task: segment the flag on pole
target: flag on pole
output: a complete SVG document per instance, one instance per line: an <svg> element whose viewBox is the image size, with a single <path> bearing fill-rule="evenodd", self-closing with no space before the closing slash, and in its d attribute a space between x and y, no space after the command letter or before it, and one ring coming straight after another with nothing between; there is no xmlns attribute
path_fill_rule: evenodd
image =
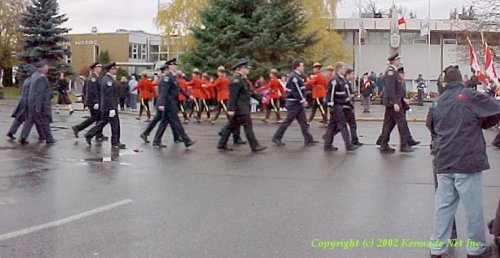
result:
<svg viewBox="0 0 500 258"><path fill-rule="evenodd" d="M489 47L487 43L485 41L484 44L485 63L485 67L484 67L486 75L491 79L492 79L494 84L497 85L498 85L498 78L493 60L493 56L492 55Z"/></svg>
<svg viewBox="0 0 500 258"><path fill-rule="evenodd" d="M400 25L405 24L406 22L403 15L402 15L398 13L398 17L397 24Z"/></svg>
<svg viewBox="0 0 500 258"><path fill-rule="evenodd" d="M485 84L486 84L486 79L482 71L481 70L477 57L475 53L474 48L469 38L467 36L467 38L469 45L470 62L470 66L472 71L477 77L479 81Z"/></svg>

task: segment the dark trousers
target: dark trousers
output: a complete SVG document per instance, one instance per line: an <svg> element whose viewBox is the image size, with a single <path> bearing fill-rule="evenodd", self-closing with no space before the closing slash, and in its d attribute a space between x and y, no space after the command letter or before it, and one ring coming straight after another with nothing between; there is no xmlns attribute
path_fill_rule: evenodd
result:
<svg viewBox="0 0 500 258"><path fill-rule="evenodd" d="M203 99L195 99L193 105L193 107L189 115L189 117L192 117L193 112L197 111L197 120L200 122L203 111L206 111L207 115L207 119L210 119L210 109L208 105L207 100Z"/></svg>
<svg viewBox="0 0 500 258"><path fill-rule="evenodd" d="M187 109L188 111L188 101L180 101L178 105L178 108L181 112L183 116L184 120L188 120Z"/></svg>
<svg viewBox="0 0 500 258"><path fill-rule="evenodd" d="M121 110L124 110L125 108L126 100L127 100L126 96L125 98L121 98L120 96L119 101Z"/></svg>
<svg viewBox="0 0 500 258"><path fill-rule="evenodd" d="M148 120L151 116L151 113L149 103L150 99L142 99L141 102L139 114L139 118L140 116L141 118L143 113L145 109L147 114Z"/></svg>
<svg viewBox="0 0 500 258"><path fill-rule="evenodd" d="M380 138L381 147L389 147L388 143L390 139L390 135L395 126L397 125L400 136L401 142L401 147L408 146L409 141L411 140L411 135L407 123L405 113L401 108L400 112L396 112L393 107L386 107L385 112L383 125L382 132L379 138Z"/></svg>
<svg viewBox="0 0 500 258"><path fill-rule="evenodd" d="M424 98L424 90L420 90L419 88L418 93L418 104L419 106L423 106Z"/></svg>
<svg viewBox="0 0 500 258"><path fill-rule="evenodd" d="M192 141L191 140L186 133L184 129L178 116L178 110L173 108L172 109L162 112L161 120L153 141L153 144L160 144L164 133L168 125L170 124L174 137L174 140L182 140L186 144Z"/></svg>
<svg viewBox="0 0 500 258"><path fill-rule="evenodd" d="M157 110L155 115L152 120L151 120L146 128L143 133L143 135L148 136L150 135L155 126L159 123L163 116L164 111L159 111Z"/></svg>
<svg viewBox="0 0 500 258"><path fill-rule="evenodd" d="M28 117L28 112L26 109L23 113L15 118L8 132L12 134L13 135L15 135L23 123L25 123ZM39 124L35 124L38 135L40 140L45 140L44 131L43 133L42 129Z"/></svg>
<svg viewBox="0 0 500 258"><path fill-rule="evenodd" d="M36 126L39 136L40 139L44 139L48 141L53 141L54 139L51 132L50 123L50 118L48 115L28 114L28 118L27 119L24 123L21 133L21 139L26 140L29 136L31 130L34 124Z"/></svg>
<svg viewBox="0 0 500 258"><path fill-rule="evenodd" d="M323 102L323 98L314 98L312 102L312 108L311 113L309 119L309 121L312 121L314 118L318 107L322 116L322 120L325 124L328 120L326 111L327 111L326 107Z"/></svg>
<svg viewBox="0 0 500 258"><path fill-rule="evenodd" d="M236 114L230 118L228 122L221 132L221 137L218 145L219 147L226 146L228 140L232 132L234 138L234 132L239 131L240 126L243 126L246 137L252 150L255 150L259 145L257 140L253 131L253 127L251 118L250 114Z"/></svg>
<svg viewBox="0 0 500 258"><path fill-rule="evenodd" d="M309 127L307 123L305 110L301 103L297 101L295 102L287 101L286 105L287 111L287 116L283 123L279 127L273 137L273 140L277 140L281 141L283 137L285 132L294 120L297 120L300 126L305 142L310 142L314 141L313 137L309 132Z"/></svg>
<svg viewBox="0 0 500 258"><path fill-rule="evenodd" d="M109 123L111 126L112 135L111 136L111 143L112 145L116 145L120 143L120 122L118 113L117 111L115 117L109 117L109 111L106 111L102 113L102 119L92 128L85 134L86 139L87 138L92 138L96 136L100 133L102 133L103 128Z"/></svg>
<svg viewBox="0 0 500 258"><path fill-rule="evenodd" d="M357 134L357 125L355 115L355 110L353 109L344 109L344 114L346 119L349 126L351 138L351 143L355 143L359 142L359 140Z"/></svg>
<svg viewBox="0 0 500 258"><path fill-rule="evenodd" d="M347 125L348 125L345 113L343 107L340 105L335 105L330 112L330 121L329 121L325 136L325 140L324 147L327 148L332 146L335 135L340 132L344 141L346 147L348 147L352 144L351 142L349 133Z"/></svg>
<svg viewBox="0 0 500 258"><path fill-rule="evenodd" d="M227 117L227 101L225 100L223 100L217 103L217 112L214 118L213 117L213 121L216 121L220 115L223 109L226 114ZM228 118L229 120L229 117Z"/></svg>
<svg viewBox="0 0 500 258"><path fill-rule="evenodd" d="M101 120L101 111L99 110L94 109L90 109L90 117L88 118L78 125L75 126L75 128L79 131L81 131L92 125L94 123L98 124L97 123ZM97 137L101 137L103 135L102 130L98 133Z"/></svg>

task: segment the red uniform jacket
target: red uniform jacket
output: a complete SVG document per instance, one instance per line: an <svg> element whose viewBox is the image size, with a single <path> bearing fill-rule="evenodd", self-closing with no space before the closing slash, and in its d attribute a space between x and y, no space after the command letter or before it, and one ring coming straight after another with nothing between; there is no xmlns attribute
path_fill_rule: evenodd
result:
<svg viewBox="0 0 500 258"><path fill-rule="evenodd" d="M179 77L177 77L177 80L180 88L184 90L186 92L188 92L188 87L187 83L183 78ZM178 96L179 101L185 101L186 99L186 97L182 94L179 93Z"/></svg>
<svg viewBox="0 0 500 258"><path fill-rule="evenodd" d="M281 84L277 79L272 79L262 88L268 88L270 92L270 98L273 99L279 99L285 95L284 89Z"/></svg>
<svg viewBox="0 0 500 258"><path fill-rule="evenodd" d="M308 87L313 87L312 92L312 98L322 98L326 96L326 90L327 82L322 72L318 72L314 78L306 82L305 83L304 85Z"/></svg>
<svg viewBox="0 0 500 258"><path fill-rule="evenodd" d="M186 85L191 86L192 90L192 94L193 98L198 99L205 99L206 97L202 88L202 80L199 78L194 78L190 81L186 83L188 84Z"/></svg>
<svg viewBox="0 0 500 258"><path fill-rule="evenodd" d="M219 102L224 101L228 99L229 92L228 89L229 83L228 79L224 76L219 76L214 82L214 83L209 85L210 90L215 88L217 91L217 101Z"/></svg>
<svg viewBox="0 0 500 258"><path fill-rule="evenodd" d="M208 87L202 87L202 90L204 94L206 100L211 99L216 96L213 88L209 87L211 83L210 81L206 80L202 80L202 85L204 85L208 86Z"/></svg>
<svg viewBox="0 0 500 258"><path fill-rule="evenodd" d="M153 83L148 79L141 79L138 83L132 90L132 91L138 89L139 89L140 92L139 99L151 99L157 96L157 94L154 88L154 86L158 85L157 83Z"/></svg>

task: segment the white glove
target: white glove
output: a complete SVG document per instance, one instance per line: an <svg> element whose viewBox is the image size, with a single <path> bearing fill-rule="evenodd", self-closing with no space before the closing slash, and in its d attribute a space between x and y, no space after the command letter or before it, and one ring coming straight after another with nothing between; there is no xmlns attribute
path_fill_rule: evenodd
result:
<svg viewBox="0 0 500 258"><path fill-rule="evenodd" d="M99 104L94 104L93 109L95 110L99 109Z"/></svg>
<svg viewBox="0 0 500 258"><path fill-rule="evenodd" d="M112 118L116 116L116 111L114 110L110 110L109 113L109 117Z"/></svg>
<svg viewBox="0 0 500 258"><path fill-rule="evenodd" d="M334 102L329 102L328 101L327 106L333 107L334 106Z"/></svg>

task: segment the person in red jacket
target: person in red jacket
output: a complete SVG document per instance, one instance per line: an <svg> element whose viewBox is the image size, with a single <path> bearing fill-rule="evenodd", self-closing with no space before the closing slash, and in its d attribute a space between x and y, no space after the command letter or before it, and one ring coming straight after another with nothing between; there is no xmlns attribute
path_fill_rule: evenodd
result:
<svg viewBox="0 0 500 258"><path fill-rule="evenodd" d="M212 121L212 124L217 120L223 109L226 114L227 117L227 102L229 94L228 88L229 84L229 82L225 74L225 67L223 66L219 66L217 70L218 77L213 83L206 86L207 89L216 89L217 93L217 112L215 116Z"/></svg>
<svg viewBox="0 0 500 258"><path fill-rule="evenodd" d="M326 113L326 108L324 104L323 100L326 95L326 87L327 83L326 79L322 73L321 70L322 65L320 63L316 63L313 65L313 69L315 76L304 84L307 87L312 87L312 97L313 101L312 106L312 111L308 120L310 124L310 122L314 119L316 111L319 107L322 117L322 122L325 126L328 121Z"/></svg>
<svg viewBox="0 0 500 258"><path fill-rule="evenodd" d="M276 112L276 120L277 124L282 122L280 115L280 100L285 94L284 89L278 79L279 77L278 71L276 69L272 69L270 72L270 79L268 83L261 88L265 88L269 89L270 97L270 102L267 108L266 115L264 119L262 121L266 123L272 111Z"/></svg>
<svg viewBox="0 0 500 258"><path fill-rule="evenodd" d="M197 122L200 123L201 121L201 115L203 111L204 106L203 104L206 97L202 87L203 83L200 77L200 72L196 67L193 71L192 77L191 81L187 82L187 85L192 87L191 88L192 95L194 99L194 105L191 111L190 112L189 117L192 117L193 113L197 111Z"/></svg>
<svg viewBox="0 0 500 258"><path fill-rule="evenodd" d="M179 107L178 107L182 114L184 119L184 124L188 124L190 121L187 114L187 104L188 99L183 95L179 93L178 95L179 103ZM184 78L184 73L181 71L179 69L176 73L176 78L180 88L185 92L189 92L188 90L188 86L186 81Z"/></svg>
<svg viewBox="0 0 500 258"><path fill-rule="evenodd" d="M200 122L203 111L206 111L207 115L207 122L211 122L213 124L210 119L210 108L208 103L212 97L212 93L213 93L211 88L206 88L212 83L209 76L207 73L203 73L202 76L202 84L203 98L201 101L201 109L198 116L199 117L198 122Z"/></svg>
<svg viewBox="0 0 500 258"><path fill-rule="evenodd" d="M141 75L141 79L137 85L131 90L133 91L138 89L140 91L139 95L139 99L141 104L140 109L139 116L136 120L141 120L141 119L144 109L146 109L148 119L146 120L149 121L151 117L151 113L149 105L149 101L157 96L157 94L154 88L157 84L158 83L153 83L147 78L147 74L146 73L142 73Z"/></svg>
<svg viewBox="0 0 500 258"><path fill-rule="evenodd" d="M334 75L334 70L333 66L329 65L328 67L327 65L325 79L327 84L328 86L328 84L333 77Z"/></svg>

